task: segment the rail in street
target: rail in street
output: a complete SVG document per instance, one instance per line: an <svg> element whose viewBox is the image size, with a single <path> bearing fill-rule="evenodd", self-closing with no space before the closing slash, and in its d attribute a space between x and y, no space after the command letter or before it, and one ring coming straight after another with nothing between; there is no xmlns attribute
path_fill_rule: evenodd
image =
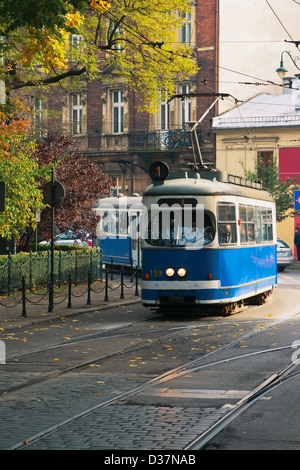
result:
<svg viewBox="0 0 300 470"><path fill-rule="evenodd" d="M2 422L8 432L1 436L1 449L99 449L105 452L109 449L119 450L176 451L196 452L201 449L229 448L225 432L258 407L272 406L282 398L280 391L299 381L297 357L296 341L300 333L299 305L296 295L299 285L298 276L288 272L280 275L282 281L268 303L259 307L249 307L230 317L203 316L153 315L138 304L116 307L112 310L93 312L40 324L26 329L11 342L8 348L7 364L1 366L1 400ZM300 448L298 438L288 442L288 429L281 427L281 440L274 434L258 441L262 447ZM235 438L231 443L237 448L257 445L256 430L243 441L243 435L234 434Z"/></svg>

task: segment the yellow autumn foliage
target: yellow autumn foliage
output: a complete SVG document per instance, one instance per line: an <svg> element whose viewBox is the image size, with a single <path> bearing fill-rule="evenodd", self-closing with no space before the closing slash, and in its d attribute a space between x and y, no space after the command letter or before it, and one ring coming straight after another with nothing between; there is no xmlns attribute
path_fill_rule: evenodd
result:
<svg viewBox="0 0 300 470"><path fill-rule="evenodd" d="M21 64L32 68L37 65L41 65L43 69L47 70L52 68L61 69L67 68L67 59L69 48L69 33L63 29L59 29L58 34L55 34L45 27L41 30L30 28L24 40L24 44L19 56L19 60ZM78 12L70 12L65 15L65 23L66 27L79 28L83 20L83 16Z"/></svg>
<svg viewBox="0 0 300 470"><path fill-rule="evenodd" d="M90 3L91 8L97 11L102 12L107 11L110 7L111 5L107 2L103 0L90 0L89 5Z"/></svg>

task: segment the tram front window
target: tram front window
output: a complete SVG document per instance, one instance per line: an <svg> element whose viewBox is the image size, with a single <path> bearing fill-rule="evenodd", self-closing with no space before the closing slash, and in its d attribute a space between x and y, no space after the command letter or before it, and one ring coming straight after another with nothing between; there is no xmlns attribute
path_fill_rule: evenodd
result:
<svg viewBox="0 0 300 470"><path fill-rule="evenodd" d="M181 205L164 206L161 204L157 212L151 214L151 220L148 227L148 236L147 243L153 246L184 247L193 247L206 245L212 242L215 236L215 231L213 221L213 215L207 212L196 212L195 204L191 205L185 205L183 210ZM164 212L163 208L169 209Z"/></svg>

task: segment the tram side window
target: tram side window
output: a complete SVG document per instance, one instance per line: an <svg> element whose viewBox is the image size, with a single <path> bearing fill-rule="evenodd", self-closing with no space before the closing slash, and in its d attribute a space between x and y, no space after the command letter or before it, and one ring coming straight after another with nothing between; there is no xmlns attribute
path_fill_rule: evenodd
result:
<svg viewBox="0 0 300 470"><path fill-rule="evenodd" d="M272 215L272 211L269 207L267 210L267 227L268 241L273 241L273 232Z"/></svg>
<svg viewBox="0 0 300 470"><path fill-rule="evenodd" d="M119 224L117 232L118 235L123 236L127 236L128 228L128 214L127 209L120 209L118 214L119 216Z"/></svg>
<svg viewBox="0 0 300 470"><path fill-rule="evenodd" d="M262 239L262 233L261 214L261 208L256 206L254 208L254 219L255 235L255 239L256 243L261 243Z"/></svg>
<svg viewBox="0 0 300 470"><path fill-rule="evenodd" d="M264 207L263 209L262 207L262 238L264 242L273 240L273 235L272 214L272 210L273 209Z"/></svg>
<svg viewBox="0 0 300 470"><path fill-rule="evenodd" d="M240 242L242 243L246 243L247 241L247 225L246 210L246 206L242 205L241 205L239 207L239 211L240 229Z"/></svg>
<svg viewBox="0 0 300 470"><path fill-rule="evenodd" d="M111 235L115 235L126 236L128 228L128 217L127 210L124 209L119 211L115 210L108 210L103 213L102 224L102 231L106 233Z"/></svg>
<svg viewBox="0 0 300 470"><path fill-rule="evenodd" d="M226 203L218 205L218 228L219 244L232 244L236 243L237 239L236 232L236 214L235 205L230 203Z"/></svg>
<svg viewBox="0 0 300 470"><path fill-rule="evenodd" d="M247 205L239 205L240 232L240 239L241 243L253 242L255 241L254 216L254 210L253 206Z"/></svg>
<svg viewBox="0 0 300 470"><path fill-rule="evenodd" d="M102 231L108 234L115 234L117 233L118 225L118 215L119 214L114 211L108 210L103 213L102 220Z"/></svg>

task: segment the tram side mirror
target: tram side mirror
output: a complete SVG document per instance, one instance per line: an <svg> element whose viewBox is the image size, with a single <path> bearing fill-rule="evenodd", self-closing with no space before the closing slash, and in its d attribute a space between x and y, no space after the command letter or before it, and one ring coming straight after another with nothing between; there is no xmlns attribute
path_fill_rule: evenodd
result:
<svg viewBox="0 0 300 470"><path fill-rule="evenodd" d="M150 166L148 171L151 178L154 182L163 182L168 177L169 173L169 167L165 162L159 161L154 161Z"/></svg>

